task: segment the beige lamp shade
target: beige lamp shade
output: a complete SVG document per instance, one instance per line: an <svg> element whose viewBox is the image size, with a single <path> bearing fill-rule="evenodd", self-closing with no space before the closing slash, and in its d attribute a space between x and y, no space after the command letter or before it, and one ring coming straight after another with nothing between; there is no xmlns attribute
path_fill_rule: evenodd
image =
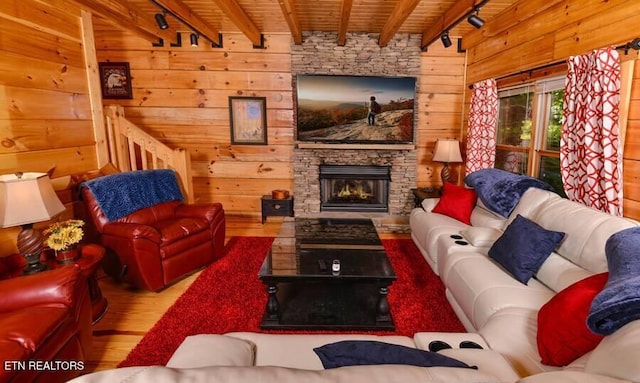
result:
<svg viewBox="0 0 640 383"><path fill-rule="evenodd" d="M13 174L0 175L0 227L4 228L35 223L48 220L65 210L64 206L56 195L50 180L46 173L17 173Z"/></svg>
<svg viewBox="0 0 640 383"><path fill-rule="evenodd" d="M432 160L435 162L442 162L449 163L462 162L461 151L460 153L459 141L454 139L438 139L435 145L434 154Z"/></svg>

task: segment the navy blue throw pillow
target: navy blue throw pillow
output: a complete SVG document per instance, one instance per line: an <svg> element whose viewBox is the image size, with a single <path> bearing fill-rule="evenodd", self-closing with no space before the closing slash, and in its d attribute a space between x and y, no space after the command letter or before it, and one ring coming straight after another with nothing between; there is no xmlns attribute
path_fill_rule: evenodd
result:
<svg viewBox="0 0 640 383"><path fill-rule="evenodd" d="M329 369L346 366L361 365L398 364L425 367L457 367L477 369L475 366L470 366L463 362L437 353L394 344L375 341L341 341L314 348L314 351L319 357L325 369Z"/></svg>
<svg viewBox="0 0 640 383"><path fill-rule="evenodd" d="M489 257L493 259L511 274L517 280L526 285L531 277L535 274L544 262L557 247L564 237L565 233L547 230L534 222L520 215L518 215L506 229L502 236L497 239L489 250Z"/></svg>

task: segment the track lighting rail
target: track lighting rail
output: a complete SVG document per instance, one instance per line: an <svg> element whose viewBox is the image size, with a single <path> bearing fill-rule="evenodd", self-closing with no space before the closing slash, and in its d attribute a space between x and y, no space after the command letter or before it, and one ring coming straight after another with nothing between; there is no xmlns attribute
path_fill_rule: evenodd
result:
<svg viewBox="0 0 640 383"><path fill-rule="evenodd" d="M197 44L198 37L202 37L210 41L213 47L218 48L222 47L222 35L218 32L218 36L210 35L197 28L182 17L177 13L167 8L161 4L161 2L154 0L150 0L163 11L155 15L156 22L160 29L167 29L169 25L166 20L165 15L168 13L192 30ZM178 33L178 40L174 45L172 42L172 46L181 46L181 40L180 33ZM162 46L163 42L159 42L158 44L154 44L154 46ZM192 36L190 39L193 46L194 40Z"/></svg>

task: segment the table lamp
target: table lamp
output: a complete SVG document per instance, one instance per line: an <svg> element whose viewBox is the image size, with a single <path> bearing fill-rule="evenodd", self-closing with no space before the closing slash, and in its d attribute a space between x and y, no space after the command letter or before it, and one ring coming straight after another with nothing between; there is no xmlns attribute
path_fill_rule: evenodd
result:
<svg viewBox="0 0 640 383"><path fill-rule="evenodd" d="M437 162L444 162L444 166L441 171L441 175L442 183L448 182L450 178L450 174L449 163L462 162L462 159L458 140L452 139L438 139L436 142L432 161Z"/></svg>
<svg viewBox="0 0 640 383"><path fill-rule="evenodd" d="M19 226L23 227L17 238L17 247L19 252L26 259L27 263L24 274L31 274L44 270L48 267L39 261L44 246L43 237L40 231L33 228L33 223L49 220L66 209L58 198L46 173L26 173L18 172L14 174L0 175L0 228Z"/></svg>

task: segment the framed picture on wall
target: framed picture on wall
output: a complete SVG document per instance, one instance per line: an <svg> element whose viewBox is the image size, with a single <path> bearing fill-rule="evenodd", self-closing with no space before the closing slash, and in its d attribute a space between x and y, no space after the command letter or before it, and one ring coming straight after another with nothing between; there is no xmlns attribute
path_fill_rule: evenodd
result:
<svg viewBox="0 0 640 383"><path fill-rule="evenodd" d="M266 97L251 97L231 96L229 100L231 139L231 144L246 145L267 145Z"/></svg>
<svg viewBox="0 0 640 383"><path fill-rule="evenodd" d="M105 99L133 99L129 62L99 62L99 68L100 80L102 92L102 97Z"/></svg>

